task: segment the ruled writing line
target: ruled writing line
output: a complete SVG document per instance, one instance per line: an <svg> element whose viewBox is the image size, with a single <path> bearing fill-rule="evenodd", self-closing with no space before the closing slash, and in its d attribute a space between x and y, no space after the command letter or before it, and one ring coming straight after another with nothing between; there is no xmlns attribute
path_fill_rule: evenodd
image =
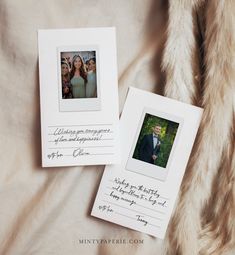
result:
<svg viewBox="0 0 235 255"><path fill-rule="evenodd" d="M88 153L90 154L80 155L79 156L79 157L86 156L86 157L96 155L114 155L114 153L94 153L92 154ZM63 156L70 156L74 157L74 155L72 154L63 154Z"/></svg>
<svg viewBox="0 0 235 255"><path fill-rule="evenodd" d="M111 126L114 124L81 124L79 125L52 125L48 126L49 128L60 127L76 127L79 126L77 127L82 126Z"/></svg>
<svg viewBox="0 0 235 255"><path fill-rule="evenodd" d="M50 149L71 149L86 148L93 148L108 147L115 147L112 145L108 146L102 145L98 146L86 146L72 147L59 147L47 148Z"/></svg>
<svg viewBox="0 0 235 255"><path fill-rule="evenodd" d="M102 140L102 138L98 140L93 140L90 142L96 142L106 140L114 140L114 138L103 138ZM47 141L50 142L55 142L53 143L58 142L56 143L65 142L78 142L76 141ZM91 141L87 141L85 142L89 142Z"/></svg>
<svg viewBox="0 0 235 255"><path fill-rule="evenodd" d="M127 217L128 218L136 221L136 218L131 217L117 212L113 212L116 214L120 215L124 217ZM161 226L159 226L152 224L148 223L148 224L157 228L161 228Z"/></svg>
<svg viewBox="0 0 235 255"><path fill-rule="evenodd" d="M109 134L113 134L114 132L113 131L109 131L108 133L104 131L99 133ZM56 135L53 133L49 133L48 136L58 136L61 134L57 135L56 133ZM87 133L81 133L78 135L87 135ZM62 135L63 135L63 134L62 133ZM70 134L69 133L69 135L70 135Z"/></svg>
<svg viewBox="0 0 235 255"><path fill-rule="evenodd" d="M151 218L156 219L162 221L163 219L158 217L154 217L150 215L146 214L136 210L128 208L129 207L122 206L112 202L110 202L106 200L102 200L103 202L111 204L131 211L141 214L142 214Z"/></svg>

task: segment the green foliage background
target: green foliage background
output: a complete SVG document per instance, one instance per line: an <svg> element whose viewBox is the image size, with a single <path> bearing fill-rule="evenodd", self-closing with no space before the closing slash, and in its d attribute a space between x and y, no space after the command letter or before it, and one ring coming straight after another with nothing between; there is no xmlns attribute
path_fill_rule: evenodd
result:
<svg viewBox="0 0 235 255"><path fill-rule="evenodd" d="M161 136L160 134L161 143L160 152L158 157L155 163L158 166L165 168L172 148L177 131L179 125L180 124L175 122L171 121L158 117L148 114L146 114L144 120L137 142L133 156L133 158L138 159L139 159L139 149L140 143L144 135L150 134L153 132L152 129L155 125L160 125L161 127Z"/></svg>

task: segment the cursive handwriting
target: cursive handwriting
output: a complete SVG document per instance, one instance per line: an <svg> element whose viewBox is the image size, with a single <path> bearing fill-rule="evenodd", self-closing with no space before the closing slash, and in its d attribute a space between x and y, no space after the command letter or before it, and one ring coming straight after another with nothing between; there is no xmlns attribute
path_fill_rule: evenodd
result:
<svg viewBox="0 0 235 255"><path fill-rule="evenodd" d="M156 207L165 208L168 206L168 202L165 198L161 197L159 190L150 188L143 185L134 185L126 180L126 179L115 178L111 181L112 183L111 187L108 188L112 190L108 193L109 197L116 201L121 201L125 202L130 206L137 204L144 204Z"/></svg>
<svg viewBox="0 0 235 255"><path fill-rule="evenodd" d="M114 212L110 205L103 205L98 207L99 210L109 212L109 213Z"/></svg>
<svg viewBox="0 0 235 255"><path fill-rule="evenodd" d="M91 128L92 129L86 128L65 128L61 128L57 127L51 130L49 135L52 139L53 140L49 142L54 142L55 145L58 145L59 143L68 142L72 142L76 143L83 144L87 142L98 141L102 140L103 138L107 140L110 139L109 134L111 134L114 132L109 128L95 128L97 129Z"/></svg>
<svg viewBox="0 0 235 255"><path fill-rule="evenodd" d="M148 223L148 221L144 220L144 216L138 215L136 215L137 219L137 221L142 222L144 225L145 227Z"/></svg>
<svg viewBox="0 0 235 255"><path fill-rule="evenodd" d="M85 142L92 141L98 141L102 139L102 134L101 136L93 137L81 137L77 135L74 137L64 137L63 135L61 136L60 136L54 139L54 141L55 145L56 145L61 142L78 142L80 144L84 144Z"/></svg>
<svg viewBox="0 0 235 255"><path fill-rule="evenodd" d="M76 157L85 155L89 155L90 153L84 151L84 149L80 148L78 148L74 150L73 153L73 157Z"/></svg>
<svg viewBox="0 0 235 255"><path fill-rule="evenodd" d="M73 135L87 134L91 134L92 136L99 135L103 133L109 133L112 131L109 129L76 129L60 128L56 128L53 133L54 136L66 135L75 136Z"/></svg>
<svg viewBox="0 0 235 255"><path fill-rule="evenodd" d="M60 154L58 150L57 152L53 152L47 155L48 158L51 159L57 158L57 159L63 156L63 155L61 152Z"/></svg>
<svg viewBox="0 0 235 255"><path fill-rule="evenodd" d="M50 143L50 151L45 156L51 160L56 160L62 157L68 159L76 160L80 157L89 157L95 155L101 155L99 156L108 155L112 155L116 153L112 151L114 146L113 141L114 140L113 133L113 129L104 127L108 125L101 125L100 123L99 127L92 127L92 125L77 125L69 127L70 126L49 126L48 139L48 143Z"/></svg>

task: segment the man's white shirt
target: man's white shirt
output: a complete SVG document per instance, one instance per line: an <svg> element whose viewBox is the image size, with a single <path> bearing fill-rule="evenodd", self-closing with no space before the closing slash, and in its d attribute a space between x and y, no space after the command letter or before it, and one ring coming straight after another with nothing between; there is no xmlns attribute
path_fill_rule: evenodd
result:
<svg viewBox="0 0 235 255"><path fill-rule="evenodd" d="M160 142L159 141L158 137L154 134L153 135L153 144L155 149L156 145Z"/></svg>

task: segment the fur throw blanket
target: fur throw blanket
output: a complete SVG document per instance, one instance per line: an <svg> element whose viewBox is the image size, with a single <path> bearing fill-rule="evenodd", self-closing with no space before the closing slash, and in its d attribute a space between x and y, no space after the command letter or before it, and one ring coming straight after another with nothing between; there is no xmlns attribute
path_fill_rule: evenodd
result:
<svg viewBox="0 0 235 255"><path fill-rule="evenodd" d="M152 57L153 75L155 79L156 87L153 91L178 100L205 108L201 124L181 187L176 208L168 228L163 254L168 255L214 255L227 254L235 245L235 113L235 1L229 0L182 0L178 1L172 0L167 1L160 0L153 1L147 25L148 39L142 52L131 64L138 63L136 66L144 65L146 61L146 55ZM129 83L124 79L121 75L121 83Z"/></svg>
<svg viewBox="0 0 235 255"><path fill-rule="evenodd" d="M107 255L124 254L143 255L234 255L235 231L235 158L234 154L235 136L234 126L235 92L235 16L235 0L178 0L82 1L30 0L26 1L0 0L0 57L1 83L0 105L2 110L0 116L0 160L1 164L0 179L0 255L65 255L86 254ZM169 226L164 245L161 240L90 216L91 208L101 179L103 167L63 167L44 170L41 167L38 73L37 28L60 28L106 26L116 25L118 34L118 62L120 78L119 83L120 106L124 104L127 87L131 85L148 90L205 108L202 122L186 172L173 216ZM144 240L144 244L114 245L81 245L78 240L83 239L129 239ZM144 37L141 27L150 3L152 4L147 23L147 39L136 58L131 62L129 68L125 65L137 51ZM153 72L149 75L149 66Z"/></svg>
<svg viewBox="0 0 235 255"><path fill-rule="evenodd" d="M162 68L165 73L166 79L164 91L165 95L182 101L204 107L204 113L202 121L181 188L178 204L168 230L166 254L203 255L216 255L223 254L235 244L235 149L235 120L234 116L235 100L235 2L231 0L213 0L209 1L187 0L177 1L171 0L168 7L169 15L167 29L167 36L162 63Z"/></svg>

